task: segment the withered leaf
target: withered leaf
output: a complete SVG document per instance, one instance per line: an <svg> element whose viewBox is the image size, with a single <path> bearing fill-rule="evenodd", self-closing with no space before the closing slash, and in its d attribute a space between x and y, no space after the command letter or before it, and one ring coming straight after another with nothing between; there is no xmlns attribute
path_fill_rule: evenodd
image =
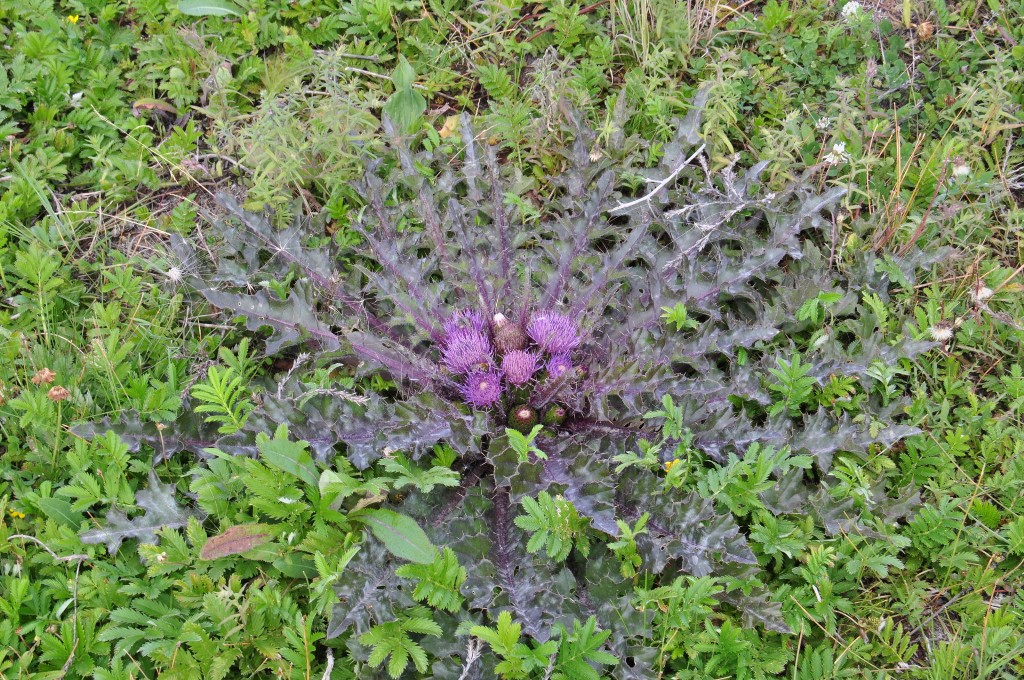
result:
<svg viewBox="0 0 1024 680"><path fill-rule="evenodd" d="M259 524L233 526L217 536L210 537L203 546L199 557L204 560L212 560L233 555L244 553L269 541L272 537L268 526Z"/></svg>

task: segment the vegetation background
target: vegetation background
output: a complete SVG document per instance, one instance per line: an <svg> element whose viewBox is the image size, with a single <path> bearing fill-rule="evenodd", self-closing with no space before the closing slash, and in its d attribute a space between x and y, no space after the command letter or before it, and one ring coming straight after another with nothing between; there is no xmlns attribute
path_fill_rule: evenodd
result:
<svg viewBox="0 0 1024 680"><path fill-rule="evenodd" d="M381 116L385 112L425 148L444 146L465 111L520 177L510 201L540 221L550 178L561 170L566 111L578 111L599 135L612 135L615 105L628 112L623 132L645 140L639 163L656 164L700 88L709 93L701 130L711 169L768 160L764 185L781 188L815 165L815 186L847 188L833 223L834 266L842 270L845 254L872 251L894 261L914 248L952 250L914 280L894 276L889 299L867 298L881 342L910 337L937 343L929 353L872 369L877 394L912 398L903 420L922 434L836 462L834 493L861 499L882 477L918 488L921 504L880 541L869 543L785 518L759 527L758 554L771 590L804 624L793 634L746 627L713 597L715 582L684 578L671 593L637 585L635 605L661 611L653 629L661 678L792 677L1016 678L1024 674L1024 351L1024 257L1024 0L825 1L603 0L587 5L559 0L181 0L0 0L0 672L0 678L47 678L430 677L420 639L437 634L425 606L379 628L363 644L384 649L375 663L348 655L345 638L326 638L336 585L364 534L361 525L339 521L316 542L307 536L315 514L274 516L249 469L198 465L194 456L130 444L112 433L85 439L70 428L133 412L151 424L175 421L186 395L221 427L240 426L288 361L264 356L258 336L189 296L182 279L207 264L175 254L172 235L196 237L219 208L213 194L225 191L284 226L297 215L324 214L324 237L343 245L359 239L348 227L362 200L351 184L382 145ZM502 677L600 677L610 665L598 631L564 631L556 661L532 667L529 641L495 616L459 644L478 639L506 662ZM274 554L202 554L208 539L241 522L274 519ZM853 385L805 386L788 374L776 396L783 409L842 401L852 418L860 412ZM831 325L830 298L820 296L801 308L803 333L790 339L797 349L810 347ZM127 540L82 541L115 521L121 512ZM143 518L170 497L180 515L147 527ZM561 661L573 644L588 662L577 668Z"/></svg>

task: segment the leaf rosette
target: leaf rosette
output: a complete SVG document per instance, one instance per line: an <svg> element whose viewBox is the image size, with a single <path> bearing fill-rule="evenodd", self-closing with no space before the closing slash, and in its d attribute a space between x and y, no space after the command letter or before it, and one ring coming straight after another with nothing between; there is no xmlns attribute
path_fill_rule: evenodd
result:
<svg viewBox="0 0 1024 680"><path fill-rule="evenodd" d="M450 639L460 623L508 611L527 634L540 641L593 617L620 663L609 671L617 677L651 678L652 651L644 642L651 620L633 609L615 554L600 540L560 561L528 549L529 536L514 521L524 500L549 495L568 502L599 536L619 536L619 524L649 516L635 546L648 575L720 576L752 585L722 596L748 623L789 630L781 606L757 586L758 560L749 543L749 522L719 497L667 484L665 467L683 444L703 469L724 469L755 444L813 459L814 465L766 471L751 497L776 514L811 513L828 532L868 528L868 509L895 519L881 490L865 507L833 502L828 492L832 460L839 451L861 456L869 446L889 446L916 430L897 423L902 403L865 394L859 420L807 400L834 375L863 378L874 361L893 362L928 350L929 343L881 344L863 324L862 292L886 296L889 271L867 252L841 272L829 265L830 215L845 191L815 192L807 176L774 193L759 185L766 163L711 172L700 153L700 96L655 168L633 168L626 149L637 141L612 135L596 155L597 137L583 125L571 120L560 176L550 179L539 225L531 223L507 197L523 184L462 117L462 152L413 151L386 125L394 141L354 187L366 204L344 228L359 236L343 248L323 244L321 219L301 219L282 230L223 196L216 275L189 281L195 293L263 334L268 354L302 351L321 364L349 361L357 377L382 377L390 391L354 401L311 389L292 371L263 398L239 431L220 438L196 418L180 418L160 432L164 448L197 450L196 440L230 453L253 455L255 435L285 422L321 464L340 454L361 470L398 451L414 464L441 441L456 451L460 486L411 495L394 508L423 527L430 542L467 569L462 610L435 613L445 634L419 640L435 659L433 677L457 677L465 646ZM328 635L346 635L357 658L370 654L360 643L374 625L397 621L414 603L412 583L395 572L403 562L372 540L348 566ZM828 290L829 312L851 341L822 343L794 361L791 338L807 326L806 304ZM778 398L772 371L795 363L801 381L781 409L768 409ZM523 454L510 444L506 428L529 433L539 418L544 427ZM135 447L154 439L136 422L114 427ZM642 449L652 452L654 464L622 466L622 456ZM900 262L905 278L928 260L918 253ZM285 295L268 290L267 281L293 281ZM673 406L672 424L661 409L667 395Z"/></svg>

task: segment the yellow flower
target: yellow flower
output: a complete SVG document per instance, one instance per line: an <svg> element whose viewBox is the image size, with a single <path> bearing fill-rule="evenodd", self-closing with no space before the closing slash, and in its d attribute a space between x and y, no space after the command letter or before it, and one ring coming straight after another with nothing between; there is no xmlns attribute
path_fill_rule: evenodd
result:
<svg viewBox="0 0 1024 680"><path fill-rule="evenodd" d="M23 513L13 509L10 509L8 512L12 518L19 519L23 519L27 516Z"/></svg>
<svg viewBox="0 0 1024 680"><path fill-rule="evenodd" d="M680 462L679 459L673 459L673 460L666 462L664 465L666 472L670 472L673 467Z"/></svg>
<svg viewBox="0 0 1024 680"><path fill-rule="evenodd" d="M71 15L66 16L68 22L69 22L76 25L79 20L79 15L75 14Z"/></svg>

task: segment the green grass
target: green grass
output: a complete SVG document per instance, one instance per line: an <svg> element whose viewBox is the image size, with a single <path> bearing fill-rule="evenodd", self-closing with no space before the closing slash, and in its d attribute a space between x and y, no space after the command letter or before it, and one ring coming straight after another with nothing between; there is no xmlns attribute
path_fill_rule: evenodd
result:
<svg viewBox="0 0 1024 680"><path fill-rule="evenodd" d="M836 459L835 473L852 498L883 473L917 488L921 505L884 549L853 534L768 564L770 586L803 621L795 636L744 628L690 585L694 606L657 627L667 677L792 677L1013 678L1024 674L1024 566L1024 278L1021 235L1024 224L1024 2L909 0L892 8L851 11L821 0L740 4L670 0L597 4L381 0L240 3L244 16L188 18L168 2L0 2L0 491L0 678L285 677L353 677L343 643L323 638L346 550L363 536L359 525L339 520L327 545L295 545L317 564L248 556L204 561L200 553L207 538L271 501L261 495L275 480L239 478L239 469L215 460L200 472L195 455L146 446L131 451L113 436L84 441L69 426L135 411L147 422L175 419L184 393L198 395L226 428L237 426L280 369L247 344L246 333L187 296L176 275L203 268L206 258L175 255L170 236L200 230L219 190L243 195L249 209L271 208L281 225L297 214L324 210L338 243L357 200L348 184L381 142L380 112L400 113L422 146L444 144L454 115L468 111L541 206L558 169L566 109L578 109L605 141L621 133L643 137L657 157L701 86L710 93L703 131L713 169L767 159L766 182L777 187L814 166L816 184L850 189L835 223L834 267L846 267L853 254L873 249L892 282L890 297L872 302L884 343L900 338L941 339L941 347L900 366L879 366L873 378L885 389L914 398L905 420L924 431L899 446ZM105 525L110 509L132 510L152 471L176 489L179 502L211 516L161 533L158 547L127 541L116 554L80 540L80 531ZM906 279L898 265L914 243L936 256L922 277ZM678 605L640 592L636 605L664 611ZM823 332L832 329L825 302L807 314ZM650 159L627 156L607 159L626 172ZM616 106L628 111L624 131L610 124Z"/></svg>

